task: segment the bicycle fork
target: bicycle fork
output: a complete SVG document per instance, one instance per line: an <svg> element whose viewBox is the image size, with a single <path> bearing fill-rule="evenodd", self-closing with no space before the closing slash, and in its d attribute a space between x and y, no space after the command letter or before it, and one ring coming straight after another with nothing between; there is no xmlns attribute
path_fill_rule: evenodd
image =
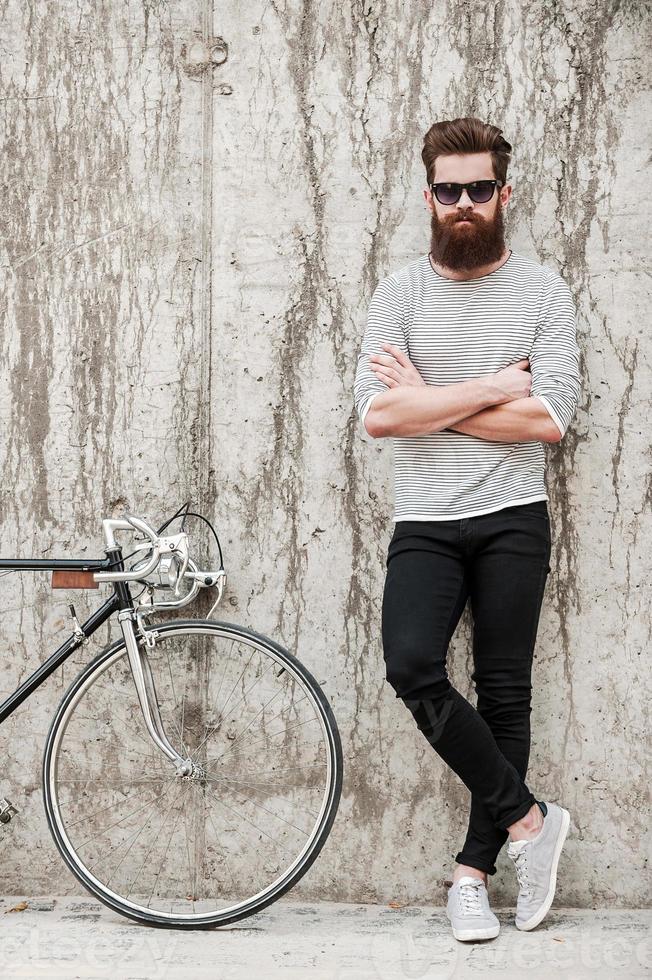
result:
<svg viewBox="0 0 652 980"><path fill-rule="evenodd" d="M176 775L182 777L193 777L197 769L191 760L183 757L176 751L167 738L161 718L151 666L146 651L140 647L135 631L132 611L125 609L120 612L118 616L139 701L147 730L157 746L176 766Z"/></svg>

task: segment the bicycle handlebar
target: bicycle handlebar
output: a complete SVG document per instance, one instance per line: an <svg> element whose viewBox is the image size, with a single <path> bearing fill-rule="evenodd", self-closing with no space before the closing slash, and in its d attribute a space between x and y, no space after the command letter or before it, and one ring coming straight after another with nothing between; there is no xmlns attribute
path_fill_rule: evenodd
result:
<svg viewBox="0 0 652 980"><path fill-rule="evenodd" d="M178 595L181 580L185 577L193 578L194 588L222 585L223 571L217 573L200 571L193 562L190 574L186 571L189 561L187 538L186 533L168 536L159 536L143 519L131 514L126 514L121 518L102 520L107 551L116 548L115 533L124 530L137 530L150 541L152 554L146 564L122 571L102 571L93 573L93 577L96 582L129 582L142 581L156 569L164 555L175 556L180 563L177 581L174 586L174 592Z"/></svg>
<svg viewBox="0 0 652 980"><path fill-rule="evenodd" d="M143 520L135 515L125 514L123 518L113 519L105 519L102 521L105 540L108 549L115 548L116 544L114 533L119 530L138 530L148 538L155 546L158 541L158 536L154 530Z"/></svg>
<svg viewBox="0 0 652 980"><path fill-rule="evenodd" d="M152 542L152 556L147 565L138 570L138 575L143 577L151 573L157 566L160 560L161 552L159 545L159 539L154 530L143 520L134 515L125 514L123 518L113 519L104 519L102 523L104 536L108 550L116 547L115 532L123 530L137 530ZM123 582L134 581L136 577L130 569L126 571L104 572L94 572L94 580L98 582Z"/></svg>

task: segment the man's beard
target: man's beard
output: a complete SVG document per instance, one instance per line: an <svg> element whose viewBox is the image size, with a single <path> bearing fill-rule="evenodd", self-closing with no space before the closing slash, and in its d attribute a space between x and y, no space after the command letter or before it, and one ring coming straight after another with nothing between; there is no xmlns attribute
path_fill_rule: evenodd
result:
<svg viewBox="0 0 652 980"><path fill-rule="evenodd" d="M499 260L505 251L503 210L498 199L493 218L486 219L475 213L459 211L441 221L433 211L431 219L431 255L434 263L453 270L468 271L485 266ZM468 217L471 223L457 226L461 217Z"/></svg>

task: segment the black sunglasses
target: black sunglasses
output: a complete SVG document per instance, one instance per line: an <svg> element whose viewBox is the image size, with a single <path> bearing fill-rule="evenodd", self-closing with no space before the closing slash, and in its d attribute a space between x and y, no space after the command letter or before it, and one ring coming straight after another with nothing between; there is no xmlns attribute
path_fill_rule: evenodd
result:
<svg viewBox="0 0 652 980"><path fill-rule="evenodd" d="M428 185L441 205L452 205L457 203L461 196L463 190L466 189L469 197L474 203L486 203L492 199L494 188L503 186L504 182L499 180L478 180L466 184L456 183L435 183Z"/></svg>

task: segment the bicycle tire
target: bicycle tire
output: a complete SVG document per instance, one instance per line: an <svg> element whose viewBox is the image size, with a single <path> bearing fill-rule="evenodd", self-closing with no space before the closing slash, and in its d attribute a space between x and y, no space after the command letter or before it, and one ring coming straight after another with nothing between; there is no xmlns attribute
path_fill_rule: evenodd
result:
<svg viewBox="0 0 652 980"><path fill-rule="evenodd" d="M220 633L224 637L251 641L271 653L308 688L319 711L329 756L331 777L328 787L328 799L322 813L318 831L300 861L263 893L233 910L218 911L210 915L176 915L140 908L104 886L90 873L70 843L59 812L56 784L56 768L57 748L65 731L70 712L92 683L94 677L100 676L107 667L125 655L125 646L122 638L106 646L73 680L58 706L47 736L42 766L43 796L47 822L56 846L68 868L85 889L114 911L130 919L156 927L188 929L208 929L230 924L257 913L271 904L295 886L313 864L328 838L338 810L343 780L343 758L340 735L330 703L316 679L297 657L267 636L237 624L215 620L188 619L171 621L154 627L163 638L187 635L193 631Z"/></svg>

